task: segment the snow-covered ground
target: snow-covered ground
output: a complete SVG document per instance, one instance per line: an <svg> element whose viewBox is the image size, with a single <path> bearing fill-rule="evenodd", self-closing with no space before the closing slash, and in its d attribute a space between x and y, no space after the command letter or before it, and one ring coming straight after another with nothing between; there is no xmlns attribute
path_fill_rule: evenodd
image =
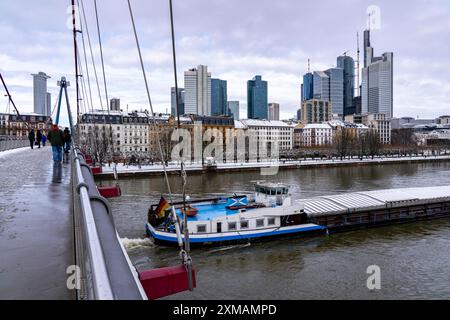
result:
<svg viewBox="0 0 450 320"><path fill-rule="evenodd" d="M13 154L25 151L26 150L31 150L30 147L24 147L20 148L14 149L3 151L0 152L0 158Z"/></svg>
<svg viewBox="0 0 450 320"><path fill-rule="evenodd" d="M437 159L446 159L450 160L450 156L426 156L428 157L419 156L415 157L390 158L383 158L365 159L361 160L357 159L350 159L339 160L335 159L331 160L319 160L321 159L314 160L288 161L276 163L275 162L241 163L217 163L217 170L226 169L251 168L261 168L273 166L277 166L281 167L288 166L295 166L300 167L318 165L361 164L370 163L406 162L411 161L436 160ZM139 168L138 166L129 166L121 164L117 164L117 173L130 173L159 172L163 171L163 165L144 165ZM202 164L187 164L185 167L186 171L199 170L203 169ZM171 164L166 167L167 171L175 171L180 170L179 164ZM112 173L114 169L112 166L105 165L103 168L103 173Z"/></svg>

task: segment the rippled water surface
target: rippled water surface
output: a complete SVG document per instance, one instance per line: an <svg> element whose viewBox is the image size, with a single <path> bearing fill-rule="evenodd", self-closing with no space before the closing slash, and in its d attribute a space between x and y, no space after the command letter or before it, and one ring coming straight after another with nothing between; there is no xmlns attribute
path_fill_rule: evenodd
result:
<svg viewBox="0 0 450 320"><path fill-rule="evenodd" d="M194 292L182 293L169 298L198 299L350 299L360 298L367 299L450 298L450 219L444 219L340 234L321 238L282 240L256 244L194 250L192 254L198 274L197 288ZM307 169L284 171L273 177L261 177L258 172L228 173L189 176L189 194L193 198L251 191L255 180L277 181L290 185L293 198L300 199L314 196L336 194L347 192L406 187L450 185L450 163L435 164L414 164L316 169ZM163 178L120 179L123 197L111 200L116 224L134 264L139 268L171 266L178 263L177 249L155 246L150 239L144 239L146 215L149 205L156 202L166 189ZM367 277L366 270L369 265L378 265L381 269L381 290L371 291L366 288ZM179 177L171 177L170 181L175 193L180 193Z"/></svg>

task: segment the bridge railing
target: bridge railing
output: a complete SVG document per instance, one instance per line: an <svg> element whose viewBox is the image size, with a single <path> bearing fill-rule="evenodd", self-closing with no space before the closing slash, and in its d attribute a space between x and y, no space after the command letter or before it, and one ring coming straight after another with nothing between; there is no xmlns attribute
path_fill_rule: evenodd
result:
<svg viewBox="0 0 450 320"><path fill-rule="evenodd" d="M77 291L77 298L81 300L111 300L115 299L128 300L142 300L147 298L138 278L137 272L132 265L117 233L109 205L106 199L100 196L94 181L90 167L86 163L81 151L75 148L72 155L72 205L74 217L76 265L80 268L80 285Z"/></svg>
<svg viewBox="0 0 450 320"><path fill-rule="evenodd" d="M29 140L27 139L15 139L13 138L0 136L0 152L29 146L30 144Z"/></svg>

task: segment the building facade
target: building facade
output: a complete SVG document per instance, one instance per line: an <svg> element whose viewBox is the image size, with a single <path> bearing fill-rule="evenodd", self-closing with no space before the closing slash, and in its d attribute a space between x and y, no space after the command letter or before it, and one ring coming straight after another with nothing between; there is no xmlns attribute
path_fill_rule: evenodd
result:
<svg viewBox="0 0 450 320"><path fill-rule="evenodd" d="M301 120L304 124L319 123L325 122L327 121L331 121L333 116L332 110L332 106L330 102L326 100L313 99L311 100L307 100L302 103L301 114Z"/></svg>
<svg viewBox="0 0 450 320"><path fill-rule="evenodd" d="M299 131L300 137L297 137L300 147L328 146L332 144L333 132L332 127L326 123L322 124L315 123L313 124L308 124Z"/></svg>
<svg viewBox="0 0 450 320"><path fill-rule="evenodd" d="M268 109L269 121L274 121L272 120L279 121L280 119L280 105L277 103L269 103Z"/></svg>
<svg viewBox="0 0 450 320"><path fill-rule="evenodd" d="M229 101L227 102L229 113L229 115L233 117L235 121L240 119L240 102L238 101Z"/></svg>
<svg viewBox="0 0 450 320"><path fill-rule="evenodd" d="M314 77L312 73L308 72L303 76L302 95L302 102L306 100L310 100L314 98Z"/></svg>
<svg viewBox="0 0 450 320"><path fill-rule="evenodd" d="M383 144L391 144L391 119L387 118L386 114L380 113L382 114L369 114L361 116L362 123L370 129L376 130L378 134L379 141Z"/></svg>
<svg viewBox="0 0 450 320"><path fill-rule="evenodd" d="M40 72L36 74L32 74L33 78L33 86L34 108L34 113L41 115L47 116L51 116L51 101L51 97L49 93L48 95L47 88L47 80L52 78L43 72Z"/></svg>
<svg viewBox="0 0 450 320"><path fill-rule="evenodd" d="M353 102L354 95L355 89L355 64L353 58L345 55L337 57L337 67L343 69L344 74L343 75L343 112L344 116L352 114L356 112Z"/></svg>
<svg viewBox="0 0 450 320"><path fill-rule="evenodd" d="M185 114L195 114L208 116L211 115L211 73L208 72L207 66L200 65L195 69L190 69L184 73L185 95Z"/></svg>
<svg viewBox="0 0 450 320"><path fill-rule="evenodd" d="M247 97L248 119L268 119L268 85L267 81L263 81L261 76L258 75L253 78L254 79L247 82Z"/></svg>
<svg viewBox="0 0 450 320"><path fill-rule="evenodd" d="M174 87L171 87L171 115L176 116L178 116L177 115L179 111L180 115L184 115L185 113L185 92L184 88L178 88L178 98L179 108L177 108L176 103L176 97L177 99L175 92L176 91Z"/></svg>
<svg viewBox="0 0 450 320"><path fill-rule="evenodd" d="M110 110L113 111L121 111L120 104L120 99L116 98L112 98L110 101Z"/></svg>
<svg viewBox="0 0 450 320"><path fill-rule="evenodd" d="M267 145L271 145L278 144L278 150L281 151L291 150L293 146L293 135L294 127L284 122L280 121L273 121L263 120L250 119L246 120L241 120L239 125L247 130L248 134L256 138L257 143L264 143Z"/></svg>
<svg viewBox="0 0 450 320"><path fill-rule="evenodd" d="M364 40L365 48L364 52L365 56L364 67L362 71L361 97L362 101L361 105L362 113L385 114L387 118L393 118L393 53L391 52L384 53L381 57L374 57L373 50L370 43L370 31L366 30L364 33Z"/></svg>
<svg viewBox="0 0 450 320"><path fill-rule="evenodd" d="M16 114L0 114L0 135L9 136L19 138L26 138L30 130L41 130L45 134L51 129L52 123L52 119L48 116L32 113L27 114L21 114L20 117Z"/></svg>
<svg viewBox="0 0 450 320"><path fill-rule="evenodd" d="M214 116L229 115L227 103L227 81L219 79L211 79L211 115Z"/></svg>
<svg viewBox="0 0 450 320"><path fill-rule="evenodd" d="M325 71L315 71L313 81L314 95L314 99L317 99L329 101L331 103L333 110L332 112L342 117L343 115L344 101L343 103L344 95L343 97L344 89L344 73L343 69L339 68L331 68Z"/></svg>

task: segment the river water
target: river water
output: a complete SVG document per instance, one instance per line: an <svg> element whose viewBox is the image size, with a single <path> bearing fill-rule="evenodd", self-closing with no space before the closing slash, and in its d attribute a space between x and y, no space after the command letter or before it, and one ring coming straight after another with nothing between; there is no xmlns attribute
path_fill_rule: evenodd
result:
<svg viewBox="0 0 450 320"><path fill-rule="evenodd" d="M264 243L216 248L194 249L192 255L197 272L197 287L195 291L173 295L170 299L407 299L415 298L436 299L450 298L450 218L427 222L423 222L358 231L310 239L277 240ZM407 187L450 185L450 163L419 164L303 169L284 171L273 177L261 177L258 172L226 173L189 176L188 194L193 198L252 191L254 181L261 180L287 183L294 199L348 192ZM179 263L177 249L156 246L148 239L144 239L146 216L149 205L159 201L162 191L166 190L164 179L157 177L132 179L120 179L123 197L111 200L116 225L133 263L139 269L171 266ZM381 290L371 290L367 289L367 268L372 265L380 266L381 273ZM180 177L169 177L174 193L180 193Z"/></svg>

